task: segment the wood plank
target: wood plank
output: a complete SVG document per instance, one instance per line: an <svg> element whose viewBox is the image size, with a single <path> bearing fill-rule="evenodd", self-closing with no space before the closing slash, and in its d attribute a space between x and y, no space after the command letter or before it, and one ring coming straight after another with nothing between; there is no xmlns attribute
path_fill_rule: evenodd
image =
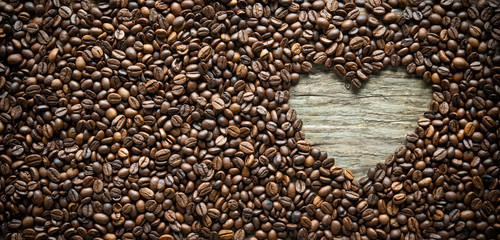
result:
<svg viewBox="0 0 500 240"><path fill-rule="evenodd" d="M304 120L303 129L306 134L306 139L321 150L327 152L329 156L336 158L336 164L352 170L358 179L378 162L384 161L388 155L392 154L397 147L404 144L406 133L414 131L417 121L429 107L432 91L420 78L407 74L403 68L384 70L377 75L372 75L369 81L359 90L346 89L344 81L340 79L330 70L320 67L315 67L311 73L302 75L299 83L291 89L290 105L297 111L298 118Z"/></svg>

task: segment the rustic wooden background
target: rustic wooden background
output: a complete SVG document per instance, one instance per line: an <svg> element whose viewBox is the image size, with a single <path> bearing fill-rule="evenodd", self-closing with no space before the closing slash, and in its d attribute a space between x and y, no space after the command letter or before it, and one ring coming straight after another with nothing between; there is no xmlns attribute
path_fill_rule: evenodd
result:
<svg viewBox="0 0 500 240"><path fill-rule="evenodd" d="M359 90L346 89L345 82L336 76L332 71L322 67L315 67L311 73L302 75L299 83L291 88L290 104L297 112L298 117L303 120L303 129L306 134L306 139L311 142L313 146L327 152L329 157L334 157L337 165L351 169L358 179L378 162L382 162L399 146L404 145L406 133L413 132L416 126L417 121L429 107L432 92L429 86L416 76L407 74L404 68L391 68L383 70L377 75L372 75L369 81Z"/></svg>

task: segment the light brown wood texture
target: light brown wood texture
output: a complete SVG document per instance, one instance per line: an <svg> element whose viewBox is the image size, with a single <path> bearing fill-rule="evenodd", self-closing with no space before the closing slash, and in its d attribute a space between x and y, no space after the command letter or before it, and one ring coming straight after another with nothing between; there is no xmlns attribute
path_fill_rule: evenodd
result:
<svg viewBox="0 0 500 240"><path fill-rule="evenodd" d="M414 132L418 120L429 107L432 91L429 85L425 84L419 77L407 74L403 68L382 70L379 74L371 76L370 80L359 90L346 89L344 80L339 79L332 71L322 67L315 67L311 73L302 75L299 83L292 87L289 103L297 112L297 117L303 120L303 129L307 139L313 146L327 152L329 157L335 158L336 164L353 171L357 179L365 175L370 167L374 167L377 162L383 162L399 146L404 145L406 133Z"/></svg>

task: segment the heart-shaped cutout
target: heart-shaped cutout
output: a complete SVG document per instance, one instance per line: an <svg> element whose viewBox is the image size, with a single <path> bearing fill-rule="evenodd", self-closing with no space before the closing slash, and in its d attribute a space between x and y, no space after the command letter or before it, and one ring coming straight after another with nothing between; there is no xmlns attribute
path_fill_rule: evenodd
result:
<svg viewBox="0 0 500 240"><path fill-rule="evenodd" d="M337 164L350 169L359 178L366 175L368 169L385 160L388 155L394 152L396 146L405 145L405 133L414 132L418 120L429 107L433 90L418 77L408 74L403 68L393 68L382 71L377 75L372 75L371 79L360 89L346 89L343 82L335 74L321 66L317 66L311 73L302 75L300 81L291 90L290 105L297 111L297 115L303 122L303 129L307 140L311 142L312 146L328 152L329 157L334 157Z"/></svg>

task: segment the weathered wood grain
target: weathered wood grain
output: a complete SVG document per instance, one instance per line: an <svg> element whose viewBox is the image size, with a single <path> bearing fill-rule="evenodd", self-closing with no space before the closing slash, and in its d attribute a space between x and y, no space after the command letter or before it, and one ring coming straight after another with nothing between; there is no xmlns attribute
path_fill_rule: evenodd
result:
<svg viewBox="0 0 500 240"><path fill-rule="evenodd" d="M302 128L306 134L306 139L323 151L328 152L329 157L335 157L337 165L351 169L358 179L378 162L384 161L389 154L393 153L396 148L404 144L406 133L414 131L418 119L428 108L431 98L432 90L420 78L407 74L403 68L395 69L387 69L374 76L359 90L346 89L344 81L340 79L331 71L321 67L316 67L312 73L302 75L299 83L291 89L290 103L304 123Z"/></svg>

